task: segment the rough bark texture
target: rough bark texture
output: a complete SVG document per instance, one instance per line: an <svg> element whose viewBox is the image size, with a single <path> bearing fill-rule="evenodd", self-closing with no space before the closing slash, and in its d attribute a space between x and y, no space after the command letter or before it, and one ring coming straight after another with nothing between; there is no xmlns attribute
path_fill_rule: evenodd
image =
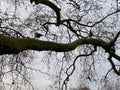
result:
<svg viewBox="0 0 120 90"><path fill-rule="evenodd" d="M1 35L0 36L0 52L1 50L0 54L13 54L21 52L19 51L29 50L33 50L40 51L45 50L43 51L48 50L59 52L64 52L74 50L77 46L87 44L91 44L105 48L107 45L107 43L99 39L95 39L91 38L87 39L88 38L79 39L71 43L67 43L65 44L61 43L57 43L48 41L43 41L31 38L24 38L18 39L5 36Z"/></svg>

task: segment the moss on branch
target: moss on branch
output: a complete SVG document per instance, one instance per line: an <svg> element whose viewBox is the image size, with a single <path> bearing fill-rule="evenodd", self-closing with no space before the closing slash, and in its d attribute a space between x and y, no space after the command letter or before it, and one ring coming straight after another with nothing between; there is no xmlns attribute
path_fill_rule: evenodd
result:
<svg viewBox="0 0 120 90"><path fill-rule="evenodd" d="M31 38L24 38L18 39L5 36L1 35L0 36L0 54L10 54L19 53L20 51L29 50L43 51L48 50L59 52L64 52L74 50L77 46L87 44L91 44L103 47L103 48L106 47L107 43L101 40L97 39L90 38L90 39L85 38L83 39L79 39L71 43L67 43L65 44L61 43L57 43L48 41L44 41L38 40Z"/></svg>
<svg viewBox="0 0 120 90"><path fill-rule="evenodd" d="M120 60L120 57L114 53L111 49L108 51L107 51L108 49L109 43L106 42L100 39L89 38L85 38L79 39L75 41L74 41L71 43L59 43L47 41L43 41L31 38L18 38L18 39L2 35L0 35L0 55L7 54L17 54L22 51L29 50L42 51L46 51L51 50L49 51L64 52L71 51L77 48L78 46L86 44L90 44L101 47L110 54L110 55L118 60Z"/></svg>

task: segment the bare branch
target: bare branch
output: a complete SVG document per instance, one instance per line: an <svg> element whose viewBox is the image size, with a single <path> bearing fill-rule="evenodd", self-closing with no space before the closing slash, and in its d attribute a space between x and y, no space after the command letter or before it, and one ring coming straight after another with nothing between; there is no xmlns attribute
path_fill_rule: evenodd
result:
<svg viewBox="0 0 120 90"><path fill-rule="evenodd" d="M110 40L109 45L111 47L115 45L115 43L117 40L120 34L120 30L112 40Z"/></svg>
<svg viewBox="0 0 120 90"><path fill-rule="evenodd" d="M67 76L63 82L62 86L62 90L63 90L64 86L65 85L66 85L69 80L70 76L73 74L76 67L75 64L78 58L82 57L86 57L92 55L95 51L96 50L92 50L89 54L85 54L79 55L75 58L72 64L67 68L66 72ZM73 66L73 68L70 74L67 72L72 68Z"/></svg>
<svg viewBox="0 0 120 90"><path fill-rule="evenodd" d="M59 26L60 24L60 11L61 9L55 5L55 4L48 0L30 0L31 3L34 1L36 5L41 4L47 5L48 6L53 9L56 13L57 16L56 21L57 19L57 24L55 25Z"/></svg>
<svg viewBox="0 0 120 90"><path fill-rule="evenodd" d="M120 71L119 73L115 66L114 62L112 61L112 57L113 56L109 55L108 59L111 64L112 68L117 75L120 75Z"/></svg>

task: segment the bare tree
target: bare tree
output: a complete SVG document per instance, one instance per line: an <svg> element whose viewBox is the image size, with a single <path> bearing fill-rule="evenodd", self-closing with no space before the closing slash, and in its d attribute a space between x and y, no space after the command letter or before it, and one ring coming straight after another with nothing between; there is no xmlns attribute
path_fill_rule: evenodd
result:
<svg viewBox="0 0 120 90"><path fill-rule="evenodd" d="M119 80L120 70L119 71L120 63L120 57L119 53L120 47L119 36L120 32L119 28L120 28L119 12L120 12L119 0L108 0L110 1L102 0L43 0L2 0L0 3L1 7L0 12L0 56L1 54L0 61L0 87L6 88L8 84L8 86L12 89L20 90L25 88L34 89L32 86L31 79L30 79L32 71L38 71L43 74L47 75L54 80L54 84L49 88L54 88L58 89L67 90L70 85L73 81L72 80L72 76L77 75L81 79L77 81L81 84L88 84L101 81L105 83L111 76L116 76ZM34 56L35 51L44 51L45 57L44 59L40 61L40 66L45 66L43 67L48 69L46 71L39 68L33 68L32 65L35 61ZM10 78L9 83L5 84L6 78ZM101 87L104 86L101 82ZM86 87L82 89L87 89Z"/></svg>

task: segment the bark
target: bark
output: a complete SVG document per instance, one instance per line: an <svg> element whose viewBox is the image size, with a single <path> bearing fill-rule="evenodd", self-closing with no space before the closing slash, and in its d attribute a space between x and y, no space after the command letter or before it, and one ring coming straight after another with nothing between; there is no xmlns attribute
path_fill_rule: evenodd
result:
<svg viewBox="0 0 120 90"><path fill-rule="evenodd" d="M48 50L52 51L61 52L66 52L71 51L75 49L79 46L81 45L90 44L96 46L102 47L108 54L109 52L110 57L113 57L119 61L120 61L120 56L116 54L115 54L114 50L110 47L111 43L109 41L108 43L100 39L90 38L84 38L76 40L70 43L59 43L47 41L38 40L33 38L15 38L2 35L0 35L0 55L7 54L18 54L20 52L27 50L43 51L48 51ZM120 74L119 72L118 74Z"/></svg>
<svg viewBox="0 0 120 90"><path fill-rule="evenodd" d="M0 55L5 54L16 54L22 51L27 50L32 50L41 51L45 50L43 51L49 50L59 52L64 52L71 51L78 47L78 46L86 44L90 44L98 46L105 48L108 46L108 43L105 42L99 39L89 38L77 39L79 40L74 41L71 43L59 43L47 41L43 41L32 38L14 38L2 35L0 35Z"/></svg>
<svg viewBox="0 0 120 90"><path fill-rule="evenodd" d="M56 25L59 26L60 25L60 21L61 17L60 19L60 13L61 9L58 7L52 2L48 0L30 0L31 4L33 2L35 2L36 5L41 4L43 4L49 7L53 10L55 11L57 17L56 18Z"/></svg>

